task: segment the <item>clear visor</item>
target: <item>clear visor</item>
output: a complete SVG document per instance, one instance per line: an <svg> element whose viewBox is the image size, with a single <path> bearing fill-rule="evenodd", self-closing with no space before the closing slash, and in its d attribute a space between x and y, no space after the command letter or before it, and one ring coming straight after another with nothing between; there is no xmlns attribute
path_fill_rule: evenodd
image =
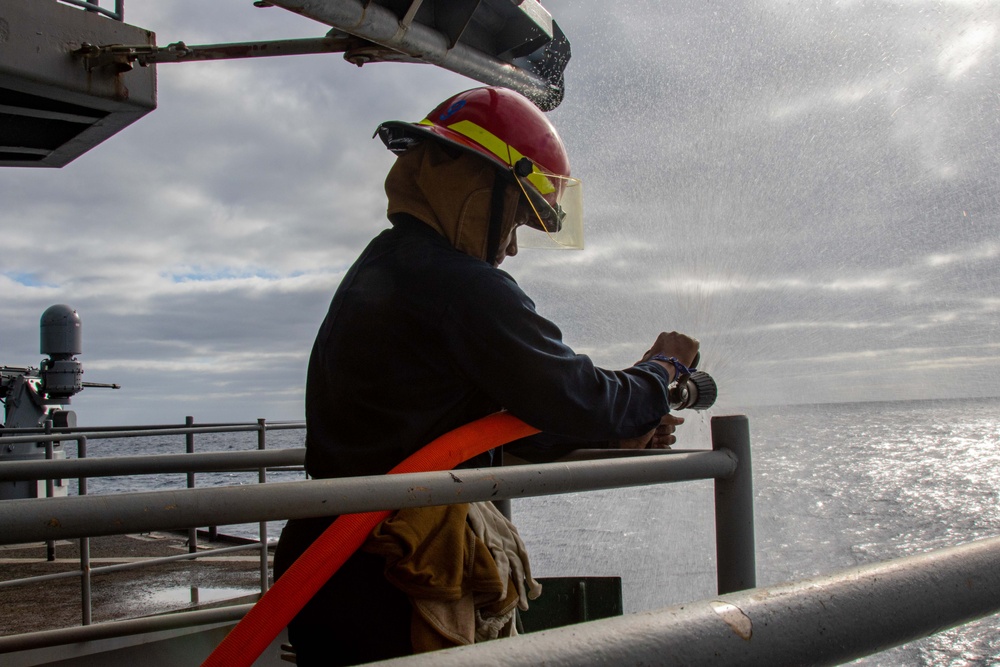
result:
<svg viewBox="0 0 1000 667"><path fill-rule="evenodd" d="M517 246L521 248L580 249L584 246L583 231L582 184L578 179L556 175L537 170L525 177L515 175L515 179L523 192L531 210L528 221L517 229Z"/></svg>

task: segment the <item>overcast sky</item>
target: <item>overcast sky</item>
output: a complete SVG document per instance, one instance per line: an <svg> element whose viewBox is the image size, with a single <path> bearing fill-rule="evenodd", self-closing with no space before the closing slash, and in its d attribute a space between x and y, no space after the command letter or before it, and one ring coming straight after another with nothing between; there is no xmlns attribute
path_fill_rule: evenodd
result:
<svg viewBox="0 0 1000 667"><path fill-rule="evenodd" d="M702 340L704 366L721 384L717 414L748 404L1000 395L1000 47L1000 2L923 0L631 2L553 0L545 4L573 44L564 103L550 115L569 147L575 175L584 181L587 247L583 252L526 250L504 264L576 349L612 369L632 364L661 330L683 330ZM393 158L371 134L381 119L418 120L445 97L478 84L452 73L416 65L349 66L339 55L158 65L159 109L60 170L0 170L0 365L39 365L38 318L51 303L69 303L83 319L85 381L121 383L122 390L87 389L72 400L81 424L133 423L301 418L307 354L339 279L370 238L385 227L383 177ZM127 22L155 31L160 45L321 36L326 27L277 8L257 9L247 0L128 0Z"/></svg>

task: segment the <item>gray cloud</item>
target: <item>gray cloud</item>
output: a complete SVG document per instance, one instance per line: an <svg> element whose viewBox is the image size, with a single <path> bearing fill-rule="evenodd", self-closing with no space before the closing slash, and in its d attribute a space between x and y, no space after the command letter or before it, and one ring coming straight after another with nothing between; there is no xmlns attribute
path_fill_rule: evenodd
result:
<svg viewBox="0 0 1000 667"><path fill-rule="evenodd" d="M702 339L706 366L722 383L722 405L997 394L999 298L997 67L1000 6L995 3L860 1L856 2L608 3L553 1L546 4L574 45L564 104L552 114L585 186L588 249L581 253L526 250L505 265L577 349L612 367L631 364L661 329L686 330ZM37 364L38 316L51 303L70 302L83 316L86 379L122 382L122 391L87 390L74 400L82 422L177 420L191 413L201 419L300 418L305 364L313 336L340 277L372 235L385 226L382 180L392 158L370 134L381 119L417 120L444 97L476 84L450 73L413 65L350 66L334 55L159 66L159 109L62 170L5 170L0 176L4 257L0 270L0 363ZM322 35L324 27L276 8L256 11L245 2L129 3L129 21L156 30L161 44L184 39L188 44Z"/></svg>

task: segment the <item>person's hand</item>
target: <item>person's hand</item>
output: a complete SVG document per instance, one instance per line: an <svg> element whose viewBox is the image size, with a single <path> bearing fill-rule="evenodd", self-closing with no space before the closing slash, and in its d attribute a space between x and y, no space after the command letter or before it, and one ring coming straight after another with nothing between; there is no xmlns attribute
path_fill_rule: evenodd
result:
<svg viewBox="0 0 1000 667"><path fill-rule="evenodd" d="M691 367L699 351L700 345L699 341L684 334L675 331L669 333L661 332L652 346L639 361L650 361L655 354L675 358L686 367ZM652 361L663 366L668 372L669 376L673 381L676 370L671 364L657 360Z"/></svg>
<svg viewBox="0 0 1000 667"><path fill-rule="evenodd" d="M679 332L674 331L669 333L661 332L649 350L645 353L640 361L646 361L655 355L659 354L670 357L674 357L684 365L690 367L699 351L700 345L699 341Z"/></svg>
<svg viewBox="0 0 1000 667"><path fill-rule="evenodd" d="M648 433L638 437L618 441L618 448L623 449L668 449L676 442L675 427L685 422L683 418L668 413L662 417L659 425Z"/></svg>

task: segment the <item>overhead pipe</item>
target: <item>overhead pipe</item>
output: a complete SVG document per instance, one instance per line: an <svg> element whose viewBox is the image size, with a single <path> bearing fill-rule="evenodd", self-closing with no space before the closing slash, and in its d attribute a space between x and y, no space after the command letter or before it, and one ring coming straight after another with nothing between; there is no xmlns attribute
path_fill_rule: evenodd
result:
<svg viewBox="0 0 1000 667"><path fill-rule="evenodd" d="M311 0L268 0L272 4L432 65L438 66L486 84L506 87L521 93L545 111L555 108L562 99L562 89L543 78L461 43L451 48L446 35L420 23L405 25L387 8L375 3L356 0L338 0L334 2Z"/></svg>

